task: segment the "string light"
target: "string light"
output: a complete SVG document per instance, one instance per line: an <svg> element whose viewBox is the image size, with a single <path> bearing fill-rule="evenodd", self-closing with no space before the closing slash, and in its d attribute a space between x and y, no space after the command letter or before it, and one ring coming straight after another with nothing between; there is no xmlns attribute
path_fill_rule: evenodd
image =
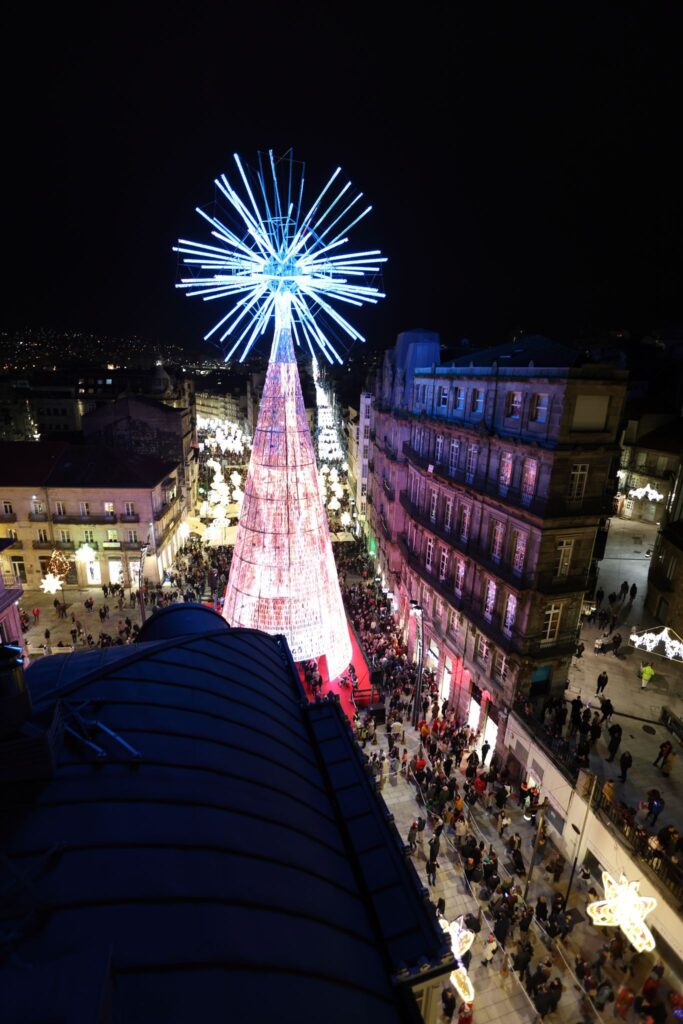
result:
<svg viewBox="0 0 683 1024"><path fill-rule="evenodd" d="M70 560L60 551L53 549L47 568L47 575L52 574L60 579L60 583L64 581L70 572L71 566Z"/></svg>
<svg viewBox="0 0 683 1024"><path fill-rule="evenodd" d="M632 633L629 638L632 645L639 649L643 649L649 653L655 652L655 648L661 644L664 645L665 657L670 660L683 660L683 641L674 633L664 626L661 630L654 632Z"/></svg>
<svg viewBox="0 0 683 1024"><path fill-rule="evenodd" d="M453 954L459 966L450 975L450 982L464 1001L470 1003L474 1000L475 990L466 968L462 962L462 958L472 945L475 937L474 933L465 927L461 916L449 924L444 918L440 918L439 922L442 928L450 937Z"/></svg>
<svg viewBox="0 0 683 1024"><path fill-rule="evenodd" d="M639 895L640 880L629 882L623 873L617 883L608 872L603 869L602 876L606 899L589 903L586 910L596 926L619 927L637 952L651 951L656 947L653 935L644 923L644 919L657 906L655 897L643 897Z"/></svg>
<svg viewBox="0 0 683 1024"><path fill-rule="evenodd" d="M639 499L646 497L651 501L657 502L664 499L664 494L659 493L656 489L652 488L648 483L644 487L638 488L633 488L629 490L629 497Z"/></svg>

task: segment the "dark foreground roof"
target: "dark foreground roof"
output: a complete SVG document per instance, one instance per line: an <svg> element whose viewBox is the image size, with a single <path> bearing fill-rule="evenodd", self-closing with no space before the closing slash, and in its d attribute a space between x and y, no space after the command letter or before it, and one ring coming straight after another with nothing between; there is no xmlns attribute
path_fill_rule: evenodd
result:
<svg viewBox="0 0 683 1024"><path fill-rule="evenodd" d="M475 351L449 361L449 366L456 367L488 367L496 363L501 366L524 367L535 366L540 368L547 367L574 367L579 360L579 353L574 349L554 340L537 335L526 335L515 341L488 348Z"/></svg>
<svg viewBox="0 0 683 1024"><path fill-rule="evenodd" d="M390 1022L419 1020L404 979L445 970L448 947L382 801L376 796L346 722L336 703L307 704L284 640L249 630L228 629L222 619L202 617L202 633L191 633L178 618L181 639L156 639L153 618L144 644L41 659L27 674L36 714L47 712L58 697L65 717L78 708L83 718L99 720L134 749L130 750L102 730L92 737L105 756L66 736L54 779L43 783L15 783L0 792L0 847L14 874L4 890L0 948L14 954L0 972L0 1002L4 1024L18 1020L98 1020L84 1006L107 1006L114 1022L154 1024L195 1021Z"/></svg>
<svg viewBox="0 0 683 1024"><path fill-rule="evenodd" d="M0 484L5 486L72 487L153 488L177 468L174 464L151 457L138 455L102 445L83 445L52 441L35 442L0 442Z"/></svg>

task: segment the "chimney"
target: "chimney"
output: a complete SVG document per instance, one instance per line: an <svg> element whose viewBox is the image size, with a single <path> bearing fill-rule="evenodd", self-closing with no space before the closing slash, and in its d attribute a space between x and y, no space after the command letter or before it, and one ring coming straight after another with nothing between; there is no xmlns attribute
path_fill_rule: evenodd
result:
<svg viewBox="0 0 683 1024"><path fill-rule="evenodd" d="M23 650L18 646L1 644L0 649L0 740L6 739L19 733L22 727L31 717L32 709L30 695L26 685L23 667Z"/></svg>

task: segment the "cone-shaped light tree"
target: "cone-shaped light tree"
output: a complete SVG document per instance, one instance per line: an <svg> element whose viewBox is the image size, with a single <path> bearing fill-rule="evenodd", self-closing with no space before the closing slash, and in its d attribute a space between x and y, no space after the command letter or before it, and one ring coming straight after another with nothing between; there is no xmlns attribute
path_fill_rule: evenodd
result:
<svg viewBox="0 0 683 1024"><path fill-rule="evenodd" d="M295 661L326 655L330 678L337 676L350 661L351 648L295 357L294 346L306 344L312 357L317 347L329 361L343 362L329 335L334 326L354 340L365 340L337 310L336 303L356 305L376 301L383 296L366 278L379 272L380 252L341 253L348 232L371 208L356 213L361 194L349 195L350 183L338 188L339 167L310 208L303 208L304 170L290 156L277 164L270 152L251 178L235 155L246 198L239 196L224 175L214 183L240 228L234 229L217 216L198 210L211 226L218 246L181 240L176 249L195 276L181 279L178 286L207 300L238 297L228 313L207 333L206 340L221 329L220 341L237 336L227 354L226 362L241 348L240 362L274 320L274 335L256 429L223 613L229 623L286 635Z"/></svg>

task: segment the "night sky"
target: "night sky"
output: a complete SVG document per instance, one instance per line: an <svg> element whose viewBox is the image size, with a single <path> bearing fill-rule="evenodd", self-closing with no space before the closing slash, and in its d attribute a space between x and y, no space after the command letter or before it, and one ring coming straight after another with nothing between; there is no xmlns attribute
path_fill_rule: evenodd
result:
<svg viewBox="0 0 683 1024"><path fill-rule="evenodd" d="M681 323L683 211L680 168L681 18L673 5L439 4L410 5L410 17L398 21L396 5L244 4L224 2L158 6L91 5L87 17L58 4L46 15L29 12L4 16L3 236L7 261L0 329L29 325L139 335L155 341L199 339L210 325L212 310L175 292L176 260L170 249L178 235L207 240L193 207L211 202L215 175L231 169L233 151L251 159L258 149L288 150L306 161L309 181L319 183L340 163L376 208L355 240L381 248L387 256L384 308L362 313L360 322L372 342L383 348L403 327L437 328L448 343L464 336L498 343L520 328L565 337L621 326L637 331Z"/></svg>

